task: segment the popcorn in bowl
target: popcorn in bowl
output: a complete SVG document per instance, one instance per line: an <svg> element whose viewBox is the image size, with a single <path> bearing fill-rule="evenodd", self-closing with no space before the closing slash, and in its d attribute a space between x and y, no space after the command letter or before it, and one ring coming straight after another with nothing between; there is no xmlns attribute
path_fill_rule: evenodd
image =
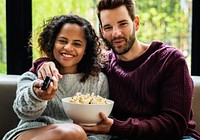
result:
<svg viewBox="0 0 200 140"><path fill-rule="evenodd" d="M98 95L94 95L94 93L90 94L88 93L84 95L79 92L74 96L72 97L67 97L62 99L63 108L67 116L68 117L73 120L73 121L82 125L91 126L95 125L100 122L102 120L99 115L100 112L104 113L107 116L109 116L112 110L114 103L113 101L102 97Z"/></svg>
<svg viewBox="0 0 200 140"><path fill-rule="evenodd" d="M86 104L107 104L109 103L107 99L100 96L99 95L95 96L94 93L90 94L89 93L85 94L86 95L80 93L79 91L76 95L70 98L69 97L69 102L75 103Z"/></svg>

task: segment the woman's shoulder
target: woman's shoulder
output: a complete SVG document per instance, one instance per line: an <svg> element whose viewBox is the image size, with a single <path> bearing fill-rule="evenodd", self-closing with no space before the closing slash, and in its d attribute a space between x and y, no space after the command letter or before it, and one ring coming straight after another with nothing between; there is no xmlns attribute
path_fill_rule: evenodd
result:
<svg viewBox="0 0 200 140"><path fill-rule="evenodd" d="M102 77L106 78L106 76L103 72L99 72L99 76Z"/></svg>
<svg viewBox="0 0 200 140"><path fill-rule="evenodd" d="M37 75L36 75L33 73L29 71L26 72L21 75L19 80L22 81L20 80L25 80L28 79L26 80L31 79L37 79Z"/></svg>
<svg viewBox="0 0 200 140"><path fill-rule="evenodd" d="M100 72L95 76L89 76L88 80L97 81L103 81L107 80L107 76L102 72Z"/></svg>
<svg viewBox="0 0 200 140"><path fill-rule="evenodd" d="M98 77L102 79L103 79L107 80L107 76L102 72L101 72L97 75L100 75Z"/></svg>

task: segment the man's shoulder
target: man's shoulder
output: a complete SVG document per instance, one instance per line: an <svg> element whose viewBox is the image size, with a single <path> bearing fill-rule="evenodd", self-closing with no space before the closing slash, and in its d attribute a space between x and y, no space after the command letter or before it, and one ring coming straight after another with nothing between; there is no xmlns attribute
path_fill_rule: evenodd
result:
<svg viewBox="0 0 200 140"><path fill-rule="evenodd" d="M151 44L151 46L155 47L156 51L158 51L166 53L172 53L172 52L179 55L182 55L181 51L175 46L169 45L160 41L153 41Z"/></svg>

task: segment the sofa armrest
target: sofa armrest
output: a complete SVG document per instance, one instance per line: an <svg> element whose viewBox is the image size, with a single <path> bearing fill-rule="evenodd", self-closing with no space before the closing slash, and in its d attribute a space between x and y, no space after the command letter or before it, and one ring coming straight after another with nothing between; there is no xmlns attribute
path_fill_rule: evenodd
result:
<svg viewBox="0 0 200 140"><path fill-rule="evenodd" d="M192 103L192 107L194 114L193 119L195 120L196 124L197 125L195 129L199 132L200 132L200 112L199 107L200 109L200 76L192 76L192 78L194 82L194 95Z"/></svg>
<svg viewBox="0 0 200 140"><path fill-rule="evenodd" d="M0 135L0 139L2 139L6 132L7 132L13 128L16 127L19 121L19 120L12 107L14 99L15 99L16 93L17 82L19 78L19 75L0 75L0 97L1 95L0 102Z"/></svg>

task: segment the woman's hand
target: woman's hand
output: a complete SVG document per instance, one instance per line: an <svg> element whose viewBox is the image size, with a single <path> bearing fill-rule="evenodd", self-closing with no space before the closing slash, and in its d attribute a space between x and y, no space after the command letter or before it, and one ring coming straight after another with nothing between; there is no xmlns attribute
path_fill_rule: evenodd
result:
<svg viewBox="0 0 200 140"><path fill-rule="evenodd" d="M48 76L53 77L53 76L57 78L58 80L62 78L62 75L61 75L56 67L54 62L46 62L42 64L38 70L37 73L39 79L44 80L46 76Z"/></svg>
<svg viewBox="0 0 200 140"><path fill-rule="evenodd" d="M104 113L101 112L100 115L101 119L102 117L102 122L101 122L95 126L82 126L82 127L86 132L96 134L105 134L109 133L111 127L113 123L113 119L106 117Z"/></svg>
<svg viewBox="0 0 200 140"><path fill-rule="evenodd" d="M45 91L41 89L42 84L43 82L42 80L38 80L34 82L33 89L37 97L43 100L48 100L52 99L55 95L57 89L58 83L58 79L54 76L51 78L52 80L49 85L47 89L46 91L45 89Z"/></svg>

